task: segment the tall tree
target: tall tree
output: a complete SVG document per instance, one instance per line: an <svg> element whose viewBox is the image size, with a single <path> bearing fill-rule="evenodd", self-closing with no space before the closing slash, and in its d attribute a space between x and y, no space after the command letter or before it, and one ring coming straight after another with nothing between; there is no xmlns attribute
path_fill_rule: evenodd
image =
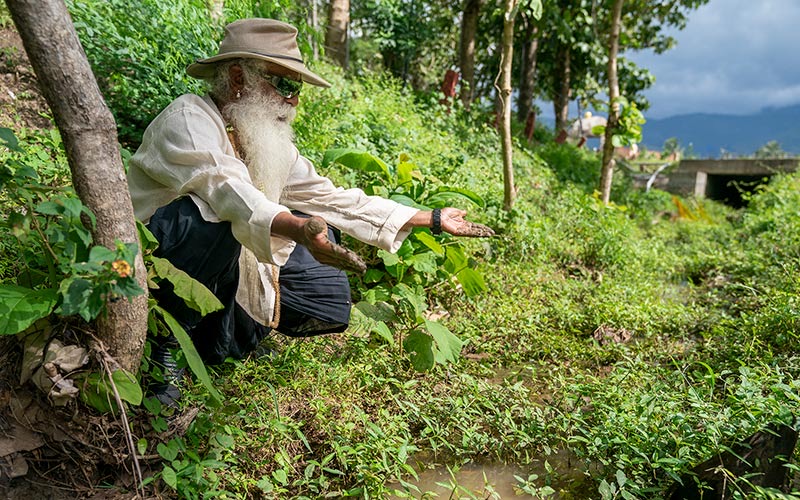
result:
<svg viewBox="0 0 800 500"><path fill-rule="evenodd" d="M474 95L475 71L475 56L476 36L480 11L485 0L465 0L461 23L461 31L459 51L459 64L461 71L461 99L466 109L469 109Z"/></svg>
<svg viewBox="0 0 800 500"><path fill-rule="evenodd" d="M538 37L539 28L534 17L532 12L524 10L520 13L524 26L522 40L522 51L519 90L519 94L517 106L518 113L517 115L520 122L526 121L533 107L537 54L539 38Z"/></svg>
<svg viewBox="0 0 800 500"><path fill-rule="evenodd" d="M605 131L601 171L600 190L603 203L608 204L610 200L610 195L614 163L613 159L614 145L612 138L619 122L620 113L619 92L619 85L617 73L617 57L619 49L620 27L622 9L624 0L614 0L611 12L611 29L609 38L608 61L607 75L609 84L608 96L609 100L609 114Z"/></svg>
<svg viewBox="0 0 800 500"><path fill-rule="evenodd" d="M343 68L347 69L349 62L349 39L348 35L350 22L350 0L331 0L329 5L328 20L328 26L326 32L325 42L326 54Z"/></svg>
<svg viewBox="0 0 800 500"><path fill-rule="evenodd" d="M511 79L513 55L514 29L515 20L520 0L505 0L504 7L504 25L502 39L502 54L499 78L498 96L501 103L500 118L503 162L504 184L504 197L503 208L507 211L512 210L516 195L516 189L514 183L511 130Z"/></svg>
<svg viewBox="0 0 800 500"><path fill-rule="evenodd" d="M104 101L76 33L69 13L63 0L7 0L6 4L23 42L24 47L39 81L40 88L52 111L57 126L61 133L69 163L74 187L84 204L92 210L96 216L95 243L114 248L116 239L126 242L138 242L138 236L132 207L119 149L115 121ZM121 367L130 372L138 371L146 335L147 321L147 297L142 295L129 302L125 300L108 304L108 315L98 320L98 332L99 336ZM142 288L146 289L144 266L140 252L136 260L137 280Z"/></svg>

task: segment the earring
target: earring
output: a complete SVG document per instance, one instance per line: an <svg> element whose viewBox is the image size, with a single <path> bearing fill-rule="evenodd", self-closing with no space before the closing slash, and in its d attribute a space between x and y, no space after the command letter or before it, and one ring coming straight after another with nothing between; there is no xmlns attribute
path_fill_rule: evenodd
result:
<svg viewBox="0 0 800 500"><path fill-rule="evenodd" d="M240 99L241 97L241 90L237 90L236 93L236 99Z"/></svg>

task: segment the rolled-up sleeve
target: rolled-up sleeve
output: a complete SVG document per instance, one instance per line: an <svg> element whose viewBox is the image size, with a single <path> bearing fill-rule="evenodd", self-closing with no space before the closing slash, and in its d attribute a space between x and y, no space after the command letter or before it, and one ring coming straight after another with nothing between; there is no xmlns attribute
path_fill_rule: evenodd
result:
<svg viewBox="0 0 800 500"><path fill-rule="evenodd" d="M142 198L148 196L163 204L183 195L192 195L206 220L230 221L235 238L255 254L259 261L284 264L287 246L293 248L293 242L271 238L270 231L273 219L281 212L289 212L286 207L270 201L253 184L246 166L234 154L227 137L223 123L216 113L202 107L206 105L199 97L195 105L187 104L166 109L146 132L142 146L130 160L129 180L134 207L154 202ZM151 189L139 195L135 186L148 183L161 186L160 191ZM150 216L149 210L143 210L142 215Z"/></svg>
<svg viewBox="0 0 800 500"><path fill-rule="evenodd" d="M391 252L396 252L410 232L402 228L417 212L416 208L406 206L378 196L369 196L359 189L354 188L348 189L337 187L328 179L318 174L309 160L298 154L298 159L292 171L280 202L289 207L311 215L318 215L324 218L327 222L359 240Z"/></svg>

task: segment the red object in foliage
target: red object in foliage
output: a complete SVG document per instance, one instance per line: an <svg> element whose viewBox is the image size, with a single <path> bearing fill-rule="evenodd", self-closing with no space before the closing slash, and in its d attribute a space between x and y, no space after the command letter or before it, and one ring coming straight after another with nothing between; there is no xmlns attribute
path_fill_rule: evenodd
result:
<svg viewBox="0 0 800 500"><path fill-rule="evenodd" d="M577 147L580 148L586 143L586 137L584 136L583 138L582 136L577 144Z"/></svg>
<svg viewBox="0 0 800 500"><path fill-rule="evenodd" d="M532 140L535 128L535 119L536 115L534 111L530 111L527 116L525 128L525 136L529 142Z"/></svg>
<svg viewBox="0 0 800 500"><path fill-rule="evenodd" d="M562 129L557 136L555 140L555 142L559 144L562 144L566 141L567 137L567 131Z"/></svg>
<svg viewBox="0 0 800 500"><path fill-rule="evenodd" d="M459 80L459 75L456 71L452 70L447 70L445 76L444 81L442 85L442 91L446 98L454 97L456 94L456 87Z"/></svg>

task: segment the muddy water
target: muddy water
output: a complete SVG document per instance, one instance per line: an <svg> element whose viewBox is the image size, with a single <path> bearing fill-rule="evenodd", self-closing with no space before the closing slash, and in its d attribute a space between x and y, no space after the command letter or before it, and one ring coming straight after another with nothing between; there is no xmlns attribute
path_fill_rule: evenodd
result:
<svg viewBox="0 0 800 500"><path fill-rule="evenodd" d="M568 500L579 499L583 500L597 496L596 486L587 480L586 469L571 457L562 453L548 458L549 473L543 462L537 461L525 466L510 464L486 463L469 463L457 468L444 466L439 466L418 472L419 480L407 480L419 489L419 492L409 491L411 498L426 499L430 498L447 499L535 499L542 498ZM553 492L546 496L544 486L549 486ZM391 496L392 499L409 498L405 496ZM392 485L398 489L403 489L398 485Z"/></svg>

